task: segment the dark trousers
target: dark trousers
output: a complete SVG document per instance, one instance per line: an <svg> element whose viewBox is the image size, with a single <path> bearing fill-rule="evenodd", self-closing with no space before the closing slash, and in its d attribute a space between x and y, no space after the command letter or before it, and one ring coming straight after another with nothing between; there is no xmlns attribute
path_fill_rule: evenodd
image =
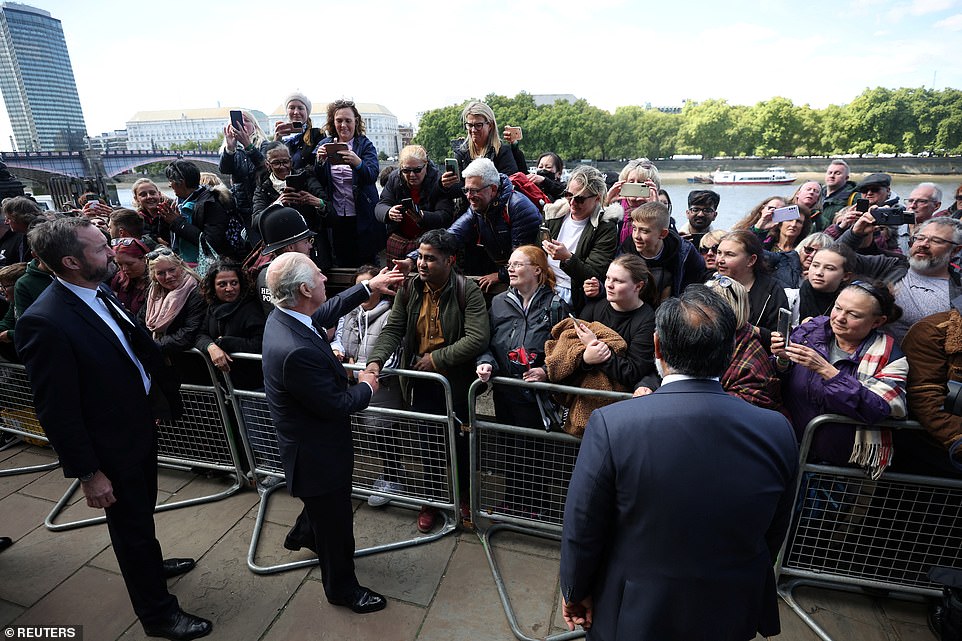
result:
<svg viewBox="0 0 962 641"><path fill-rule="evenodd" d="M424 481L427 487L439 495L446 475L443 464L446 459L445 441L441 427L435 423L420 425L420 436ZM447 411L443 388L434 382L422 379L412 379L412 410L418 412L445 415ZM466 434L461 433L456 423L455 446L458 483L462 500L468 499L470 471L469 442ZM456 417L463 421L467 418L466 400L460 403L454 399Z"/></svg>
<svg viewBox="0 0 962 641"><path fill-rule="evenodd" d="M128 592L134 610L139 619L146 624L154 624L173 614L179 607L176 597L169 593L163 571L163 558L160 545L155 535L154 512L157 496L157 473L156 450L138 466L131 469L103 471L111 482L117 502L105 510L109 534Z"/></svg>
<svg viewBox="0 0 962 641"><path fill-rule="evenodd" d="M377 254L381 248L370 246L361 246L357 228L357 216L339 216L333 221L332 236L335 263L337 267L358 267L364 264L377 264Z"/></svg>
<svg viewBox="0 0 962 641"><path fill-rule="evenodd" d="M292 532L304 538L311 537L315 541L325 593L329 601L337 602L352 601L355 588L359 586L355 573L353 560L355 548L355 542L353 532L353 507L350 488L311 497L299 497L304 504L304 509L298 517Z"/></svg>

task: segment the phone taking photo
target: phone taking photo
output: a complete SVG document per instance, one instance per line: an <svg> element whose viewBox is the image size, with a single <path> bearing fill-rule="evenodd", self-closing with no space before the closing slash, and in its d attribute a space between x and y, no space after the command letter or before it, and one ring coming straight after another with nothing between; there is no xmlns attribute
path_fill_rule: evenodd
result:
<svg viewBox="0 0 962 641"><path fill-rule="evenodd" d="M449 172L454 173L459 181L461 180L461 176L459 166L457 160L454 158L445 158L445 172Z"/></svg>
<svg viewBox="0 0 962 641"><path fill-rule="evenodd" d="M778 312L777 326L777 330L784 340L786 349L789 346L790 340L792 314L791 311L785 308L780 308Z"/></svg>
<svg viewBox="0 0 962 641"><path fill-rule="evenodd" d="M237 132L243 131L244 127L243 116L242 112L239 110L230 110L230 119L231 125Z"/></svg>
<svg viewBox="0 0 962 641"><path fill-rule="evenodd" d="M650 186L644 183L625 183L621 186L620 193L620 197L630 198L651 197L651 191Z"/></svg>

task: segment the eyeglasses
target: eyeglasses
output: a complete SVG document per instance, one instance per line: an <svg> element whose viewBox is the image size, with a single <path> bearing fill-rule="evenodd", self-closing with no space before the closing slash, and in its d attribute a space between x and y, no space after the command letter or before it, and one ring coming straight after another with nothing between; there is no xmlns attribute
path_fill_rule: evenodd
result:
<svg viewBox="0 0 962 641"><path fill-rule="evenodd" d="M699 254L706 255L710 253L717 253L718 244L708 246L699 246Z"/></svg>
<svg viewBox="0 0 962 641"><path fill-rule="evenodd" d="M587 200L597 196L597 194L593 194L585 195L583 194L575 195L568 191L564 191L562 195L567 200L574 203L579 205L583 204Z"/></svg>
<svg viewBox="0 0 962 641"><path fill-rule="evenodd" d="M869 193L880 192L884 189L880 186L870 185L872 186L867 186L861 189L862 193Z"/></svg>
<svg viewBox="0 0 962 641"><path fill-rule="evenodd" d="M806 245L802 248L806 254L813 254L821 248L810 244L811 245Z"/></svg>
<svg viewBox="0 0 962 641"><path fill-rule="evenodd" d="M953 198L957 201L962 201L962 194L958 194Z"/></svg>
<svg viewBox="0 0 962 641"><path fill-rule="evenodd" d="M908 198L904 201L906 205L911 206L915 204L926 205L935 202L931 199L925 198Z"/></svg>
<svg viewBox="0 0 962 641"><path fill-rule="evenodd" d="M417 167L408 167L400 168L399 171L403 174L420 174L425 167L425 164Z"/></svg>
<svg viewBox="0 0 962 641"><path fill-rule="evenodd" d="M688 211L693 214L704 214L709 215L715 212L715 209L711 208L699 207L689 207Z"/></svg>
<svg viewBox="0 0 962 641"><path fill-rule="evenodd" d="M147 253L144 257L148 260L153 260L163 256L170 256L175 255L173 251L166 247L160 247L156 249Z"/></svg>
<svg viewBox="0 0 962 641"><path fill-rule="evenodd" d="M927 243L939 247L947 245L956 245L960 244L942 238L922 235L921 234L917 234L910 237L910 241L912 244L919 243Z"/></svg>
<svg viewBox="0 0 962 641"><path fill-rule="evenodd" d="M486 121L481 122L474 122L476 123L466 122L464 127L468 130L476 129L480 130L489 123Z"/></svg>
<svg viewBox="0 0 962 641"><path fill-rule="evenodd" d="M486 186L481 188L463 188L462 192L466 195L476 195L482 191L491 186Z"/></svg>
<svg viewBox="0 0 962 641"><path fill-rule="evenodd" d="M529 266L533 264L529 262L507 262L506 266L508 270L516 270L522 267Z"/></svg>
<svg viewBox="0 0 962 641"><path fill-rule="evenodd" d="M275 161L271 161L266 164L272 167L278 167L291 166L291 160L277 160Z"/></svg>
<svg viewBox="0 0 962 641"><path fill-rule="evenodd" d="M130 237L123 237L121 238L114 238L110 240L110 246L113 248L120 246L128 246L133 245L141 249L146 253L150 251L148 247L143 242L136 238Z"/></svg>

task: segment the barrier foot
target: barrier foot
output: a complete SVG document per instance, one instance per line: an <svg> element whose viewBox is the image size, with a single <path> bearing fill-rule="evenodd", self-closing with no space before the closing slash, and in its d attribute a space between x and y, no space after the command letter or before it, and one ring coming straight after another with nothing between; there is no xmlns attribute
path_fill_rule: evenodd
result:
<svg viewBox="0 0 962 641"><path fill-rule="evenodd" d="M44 521L44 525L48 530L57 532L106 523L106 516L100 516L62 523L54 523L55 518L68 506L70 500L80 486L80 481L76 478L68 488L66 492L56 504ZM237 474L231 474L235 482L228 488L216 493L190 499L156 505L153 513L157 513L216 501L229 497L241 490L243 486Z"/></svg>
<svg viewBox="0 0 962 641"><path fill-rule="evenodd" d="M60 463L58 459L57 461L50 463L6 469L0 470L0 477L31 473L40 472L44 472L56 469L60 467Z"/></svg>
<svg viewBox="0 0 962 641"><path fill-rule="evenodd" d="M534 536L557 542L561 540L560 535L546 532L536 532L529 529L509 524L498 523L484 530L478 528L477 533L488 561L502 604L506 617L514 635L520 641L565 641L582 638L586 635L583 629L540 638L528 637L521 629L509 598L506 587L495 558L491 540L496 533L503 531L507 531L530 536Z"/></svg>
<svg viewBox="0 0 962 641"><path fill-rule="evenodd" d="M276 491L287 486L284 481L267 488L259 487L260 501L249 548L247 562L248 568L255 574L268 575L308 567L316 567L318 562L316 555L310 558L271 565L259 565L256 561L257 551L266 517L270 496ZM408 539L355 550L354 557L357 558L434 542L457 530L458 524L456 519L446 511L442 511L443 523L439 530L430 534L418 536ZM400 501L392 501L391 505L416 509L420 506Z"/></svg>

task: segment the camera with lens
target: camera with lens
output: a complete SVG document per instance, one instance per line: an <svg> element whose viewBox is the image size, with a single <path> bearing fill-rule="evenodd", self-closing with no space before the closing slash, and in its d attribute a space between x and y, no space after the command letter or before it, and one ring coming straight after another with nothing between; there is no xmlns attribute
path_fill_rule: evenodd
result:
<svg viewBox="0 0 962 641"><path fill-rule="evenodd" d="M902 205L895 204L891 206L878 207L871 212L875 220L877 225L894 226L899 226L905 224L915 224L915 216L914 212L910 212Z"/></svg>

